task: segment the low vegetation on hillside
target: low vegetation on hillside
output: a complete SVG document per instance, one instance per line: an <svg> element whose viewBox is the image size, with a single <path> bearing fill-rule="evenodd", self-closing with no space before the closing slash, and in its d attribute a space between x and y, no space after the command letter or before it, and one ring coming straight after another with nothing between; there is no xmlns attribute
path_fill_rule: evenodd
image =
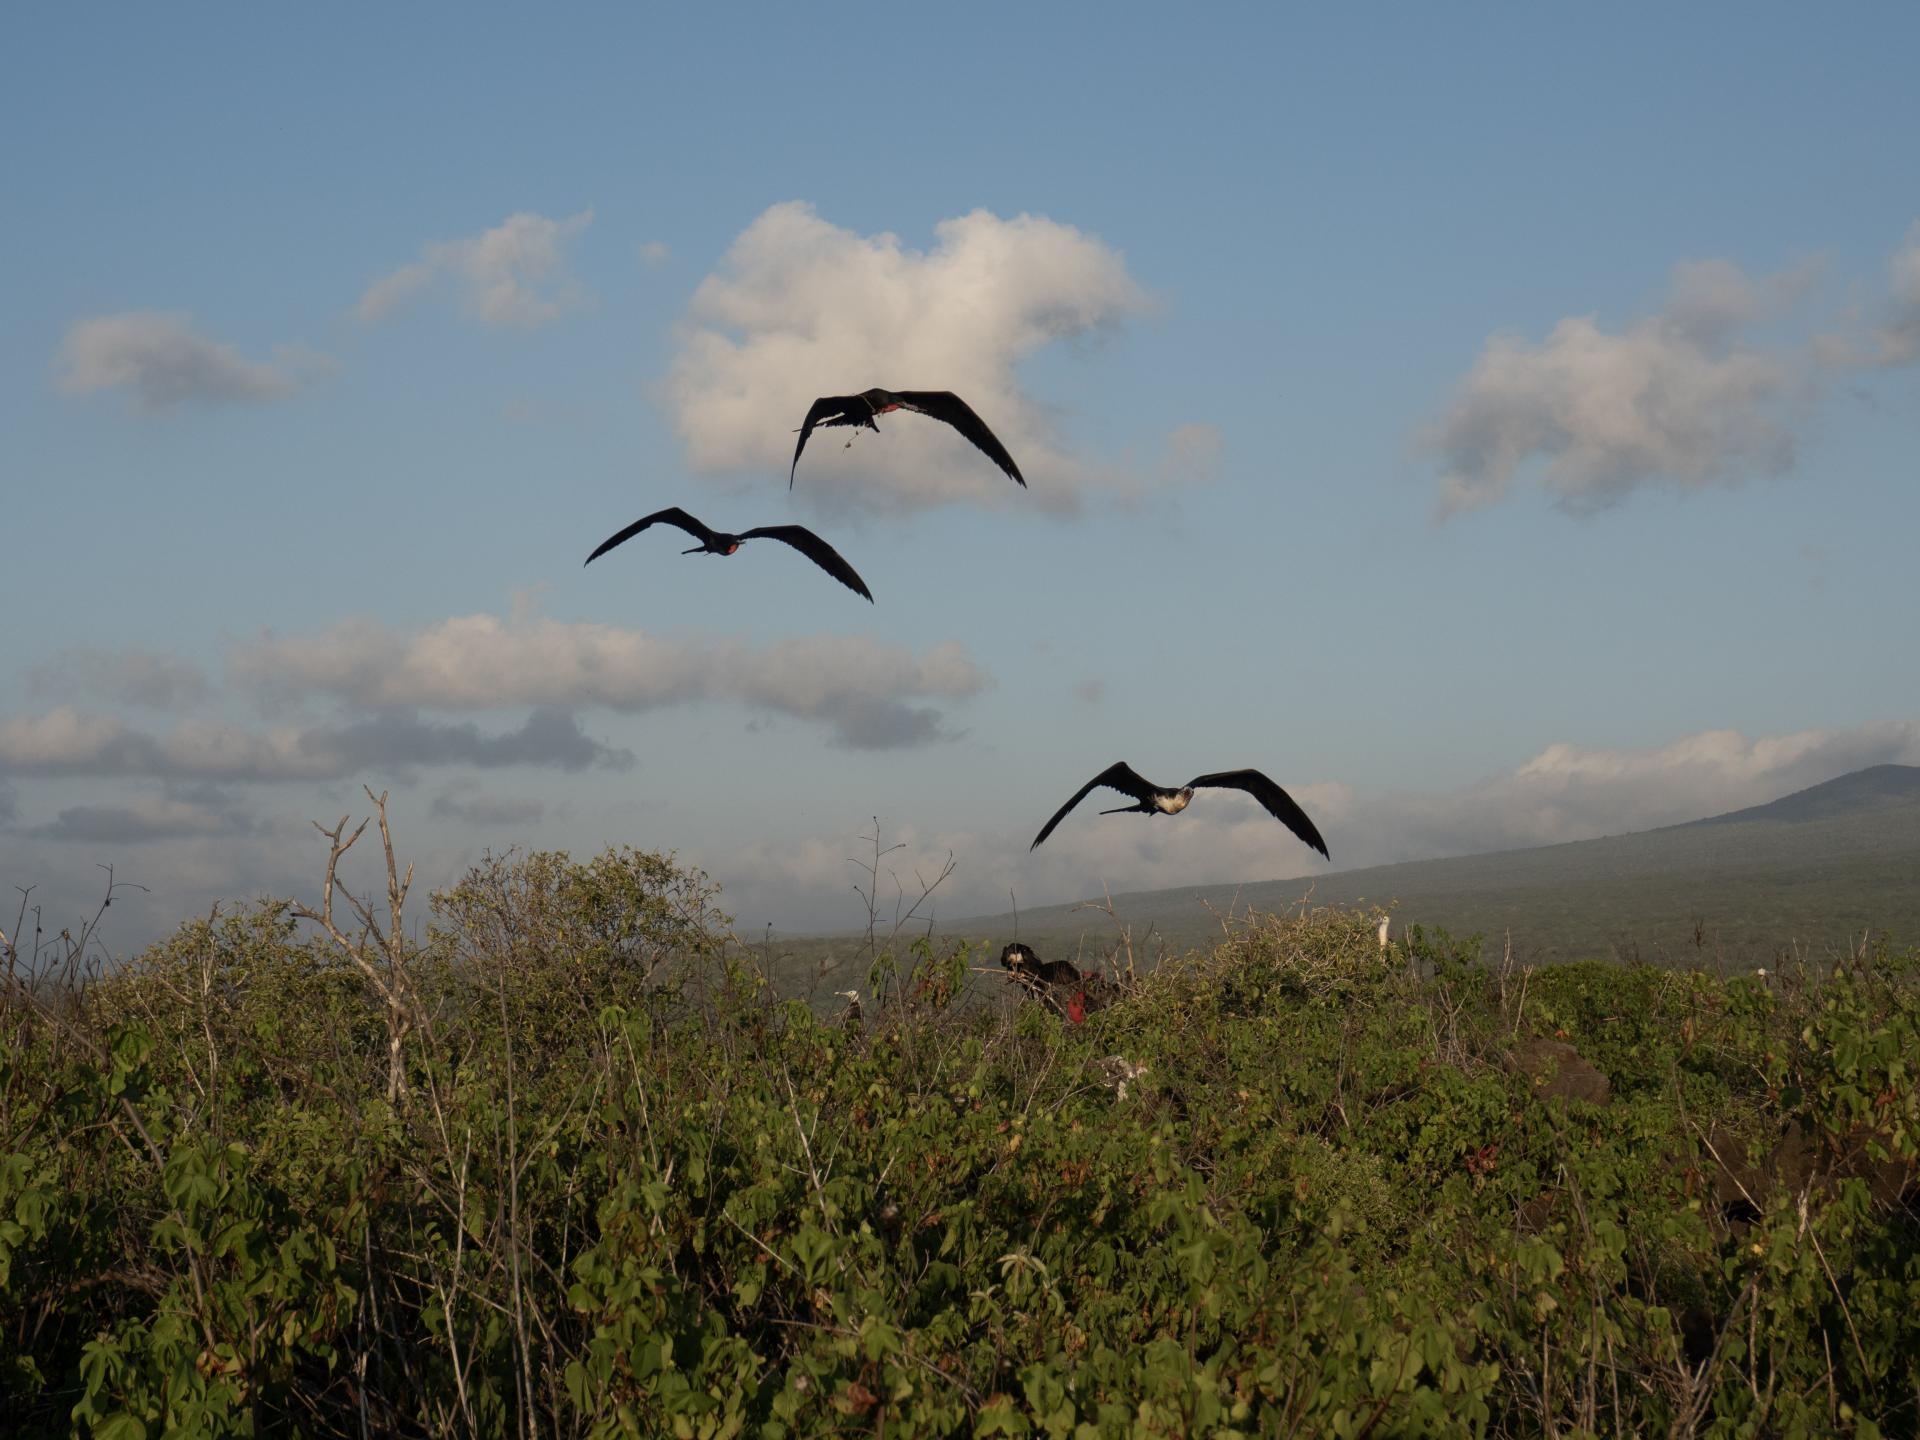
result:
<svg viewBox="0 0 1920 1440"><path fill-rule="evenodd" d="M1525 972L1433 934L1381 948L1373 914L1326 910L1237 924L1213 946L1130 980L1081 1026L1017 994L964 944L876 945L857 1014L780 999L697 875L661 855L613 850L585 864L555 853L488 860L419 911L397 866L377 906L331 887L314 909L270 902L211 917L83 985L8 952L0 1073L0 1411L20 1433L139 1437L228 1434L1255 1436L1913 1434L1920 1426L1920 1216L1915 1207L1920 956L1880 950L1739 977L1593 964Z"/></svg>

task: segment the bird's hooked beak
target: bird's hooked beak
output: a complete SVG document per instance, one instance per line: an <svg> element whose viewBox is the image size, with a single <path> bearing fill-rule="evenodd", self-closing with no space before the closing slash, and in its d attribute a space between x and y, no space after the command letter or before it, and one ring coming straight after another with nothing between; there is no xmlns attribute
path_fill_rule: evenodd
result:
<svg viewBox="0 0 1920 1440"><path fill-rule="evenodd" d="M700 553L706 548L698 545L687 550L683 550L682 554Z"/></svg>

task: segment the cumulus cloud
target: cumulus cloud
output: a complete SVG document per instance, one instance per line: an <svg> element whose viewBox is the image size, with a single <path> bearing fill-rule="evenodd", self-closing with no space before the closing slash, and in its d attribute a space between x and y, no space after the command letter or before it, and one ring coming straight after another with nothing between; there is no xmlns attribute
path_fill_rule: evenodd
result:
<svg viewBox="0 0 1920 1440"><path fill-rule="evenodd" d="M1707 345L1728 341L1768 309L1799 292L1810 273L1802 269L1756 280L1731 261L1721 258L1681 261L1672 268L1669 295L1662 314L1673 331Z"/></svg>
<svg viewBox="0 0 1920 1440"><path fill-rule="evenodd" d="M736 916L743 933L769 923L783 930L851 930L865 925L866 905L854 888L868 886L866 867L872 863L871 820L863 837L850 815L844 834L802 836L778 841L757 840L733 847L696 852L690 858L722 885L726 908ZM972 832L927 833L914 825L886 826L883 843L888 848L878 880L877 902L883 923L913 902L927 881L938 875L950 855L991 854ZM964 914L987 908L989 891L978 881L969 857L939 889L920 917Z"/></svg>
<svg viewBox="0 0 1920 1440"><path fill-rule="evenodd" d="M1817 350L1824 362L1843 368L1898 368L1920 360L1920 220L1915 220L1906 233L1902 243L1888 261L1889 292L1879 307L1878 321L1866 343L1836 335L1820 336Z"/></svg>
<svg viewBox="0 0 1920 1440"><path fill-rule="evenodd" d="M1907 232L1902 246L1889 261L1892 298L1899 311L1896 326L1899 346L1908 360L1920 353L1920 220L1916 220Z"/></svg>
<svg viewBox="0 0 1920 1440"><path fill-rule="evenodd" d="M1889 261L1893 297L1898 303L1910 307L1920 307L1920 220L1915 220L1906 233L1902 246Z"/></svg>
<svg viewBox="0 0 1920 1440"><path fill-rule="evenodd" d="M1189 818L1175 821L1115 816L1100 818L1090 798L1037 850L1028 849L1036 831L1061 794L1016 825L982 830L888 821L882 843L890 849L879 880L882 915L890 916L902 891L908 904L951 857L956 867L921 913L938 918L1005 911L1010 890L1026 905L1058 903L1111 892L1314 875L1333 869L1248 797L1234 791L1209 791L1197 800ZM844 833L758 841L697 855L698 862L724 885L732 912L747 926L770 921L785 929L851 929L865 923L865 906L852 887L872 862L871 822L848 817ZM1326 831L1333 799L1346 787L1295 779L1286 787ZM1330 833L1336 861L1342 861L1341 842Z"/></svg>
<svg viewBox="0 0 1920 1440"><path fill-rule="evenodd" d="M424 245L419 258L372 283L359 300L355 312L364 324L380 321L443 278L459 288L465 308L486 325L525 328L543 325L586 303L589 296L567 269L564 247L593 221L591 208L561 220L526 212L517 213L479 235Z"/></svg>
<svg viewBox="0 0 1920 1440"><path fill-rule="evenodd" d="M1515 334L1493 335L1422 444L1442 465L1439 511L1442 517L1499 501L1511 491L1524 467L1537 464L1540 482L1567 509L1584 512L1612 505L1642 486L1660 483L1686 488L1731 483L1754 471L1781 473L1794 462L1794 441L1788 423L1799 392L1793 366L1738 341L1738 332L1771 304L1796 292L1804 276L1798 273L1756 282L1728 262L1715 260L1676 266L1669 296L1659 312L1611 333L1592 316L1568 316L1537 344Z"/></svg>
<svg viewBox="0 0 1920 1440"><path fill-rule="evenodd" d="M552 768L572 772L593 768L627 769L635 762L630 751L608 747L587 735L574 715L551 707L539 707L518 730L488 735L472 722L438 723L425 721L408 712L389 712L331 727L322 727L300 733L300 748L341 776L372 769L394 769L461 764L485 768L516 766Z"/></svg>
<svg viewBox="0 0 1920 1440"><path fill-rule="evenodd" d="M1920 764L1920 722L1886 720L1848 729L1816 729L1775 736L1749 737L1735 730L1705 731L1646 748L1593 747L1566 742L1551 744L1520 764L1471 786L1449 792L1357 791L1342 784L1307 790L1299 796L1327 835L1342 868L1554 844L1679 824L1760 804L1862 768L1885 763Z"/></svg>
<svg viewBox="0 0 1920 1440"><path fill-rule="evenodd" d="M1176 427L1169 433L1160 467L1162 483L1177 484L1210 483L1216 476L1224 446L1222 434L1218 427L1209 424L1187 423Z"/></svg>
<svg viewBox="0 0 1920 1440"><path fill-rule="evenodd" d="M61 810L56 820L30 828L25 834L35 838L100 845L138 844L149 840L250 835L259 828L257 819L219 791L206 790L181 794L141 795L122 805L80 805Z"/></svg>
<svg viewBox="0 0 1920 1440"><path fill-rule="evenodd" d="M49 939L65 925L76 930L98 910L108 875L101 862L111 863L120 888L104 918L99 940L114 955L129 954L172 933L182 922L206 914L217 901L228 913L256 897L293 897L317 904L328 843L308 823L313 818L331 823L349 812L356 819L369 813L365 799L354 790L351 800L325 799L318 810L255 822L245 832L217 833L199 822L176 817L174 833L141 835L143 817L167 825L165 804L139 801L102 808L132 811L134 816L75 817L69 845L56 844L50 834L0 833L0 884L31 888ZM480 857L480 847L462 838L451 844L421 843L420 814L401 793L391 808L402 858L415 867L417 896L452 883ZM364 839L344 861L340 878L361 895L381 894L385 881L377 840L370 849ZM11 934L14 910L8 909L0 919ZM30 909L25 927L30 934L35 920Z"/></svg>
<svg viewBox="0 0 1920 1440"><path fill-rule="evenodd" d="M1702 731L1662 746L1639 749L1609 749L1562 743L1551 745L1514 770L1456 796L1446 810L1412 826L1410 833L1454 853L1558 842L1659 827L1752 806L1865 767L1887 763L1920 764L1920 723L1890 720L1845 730L1813 729L1780 736L1750 738L1735 730Z"/></svg>
<svg viewBox="0 0 1920 1440"><path fill-rule="evenodd" d="M424 262L414 262L401 267L371 284L363 294L356 307L356 314L363 323L371 324L388 317L416 294L427 287L435 277L437 267Z"/></svg>
<svg viewBox="0 0 1920 1440"><path fill-rule="evenodd" d="M188 709L206 700L213 692L205 674L197 665L176 656L144 651L108 652L80 649L67 651L28 671L27 690L32 697L66 702L90 699L157 709Z"/></svg>
<svg viewBox="0 0 1920 1440"><path fill-rule="evenodd" d="M41 715L15 716L0 723L0 763L15 773L35 776L95 773L113 774L136 773L160 752L151 739L132 730L116 717L83 713L64 706Z"/></svg>
<svg viewBox="0 0 1920 1440"><path fill-rule="evenodd" d="M0 723L0 765L20 776L131 776L265 782L338 779L372 771L450 765L493 767L524 765L576 771L593 766L624 768L633 762L630 752L611 749L585 735L573 715L538 707L520 729L488 736L472 722L433 723L401 711L389 711L342 724L258 730L216 722L189 722L156 737L116 718L62 707L39 715L13 717Z"/></svg>
<svg viewBox="0 0 1920 1440"><path fill-rule="evenodd" d="M110 838L88 842L99 849L55 846L45 835L0 835L0 883L30 890L49 941L65 926L77 933L98 910L108 880L102 862L114 864L114 877L120 884L97 938L112 955L127 955L167 935L190 916L204 916L216 900L231 907L255 895L298 895L317 902L317 875L325 857L325 841L318 841L319 863L313 857L315 836L302 821L306 834L296 842L272 843L264 831L243 835L179 834L126 855L118 849L123 841ZM11 934L15 912L10 906L0 921ZM30 907L24 928L30 935L36 919ZM424 867L420 871L423 887L430 882Z"/></svg>
<svg viewBox="0 0 1920 1440"><path fill-rule="evenodd" d="M116 388L129 390L140 407L159 412L186 403L253 403L282 398L331 364L324 357L301 347L281 346L272 362L249 360L231 345L198 334L187 314L151 311L133 311L90 318L75 323L68 331L56 361L56 384L62 392L76 396Z"/></svg>
<svg viewBox="0 0 1920 1440"><path fill-rule="evenodd" d="M1089 484L1118 481L1070 455L1048 412L1019 385L1016 364L1045 346L1107 329L1147 308L1148 300L1116 250L1074 227L1026 213L1006 220L981 209L937 224L932 250L911 251L891 232L866 236L832 225L801 201L769 208L749 226L693 296L666 391L692 466L706 472L783 471L792 457L793 434L814 397L869 388L954 390L966 399L1016 456L1039 504L1068 507ZM811 496L908 507L1009 498L1006 478L947 427L906 415L844 449L850 430L820 431L810 444L802 486Z"/></svg>
<svg viewBox="0 0 1920 1440"><path fill-rule="evenodd" d="M657 268L671 258L671 248L663 242L653 241L638 246L637 255L641 263L649 268Z"/></svg>
<svg viewBox="0 0 1920 1440"><path fill-rule="evenodd" d="M666 638L638 630L519 614L504 618L485 614L454 618L406 632L369 620L348 621L312 636L263 637L236 646L228 656L228 674L272 698L327 696L363 709L422 708L482 710L521 705L568 709L595 704L630 713L694 702L724 700L758 711L825 723L839 743L860 749L921 744L946 734L940 711L914 701L967 699L990 680L957 641L937 644L920 655L855 636L805 636L758 647L730 637Z"/></svg>

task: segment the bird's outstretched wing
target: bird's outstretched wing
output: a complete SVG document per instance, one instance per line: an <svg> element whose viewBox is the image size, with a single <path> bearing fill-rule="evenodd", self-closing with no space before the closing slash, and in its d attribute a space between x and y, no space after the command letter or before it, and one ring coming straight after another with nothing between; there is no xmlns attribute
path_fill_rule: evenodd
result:
<svg viewBox="0 0 1920 1440"><path fill-rule="evenodd" d="M753 529L742 533L741 539L761 537L779 540L793 547L843 584L871 602L873 598L867 586L851 565L823 540L805 527L794 525L780 525Z"/></svg>
<svg viewBox="0 0 1920 1440"><path fill-rule="evenodd" d="M1304 843L1330 859L1326 844L1311 820L1287 792L1258 770L1244 769L1200 776L1188 783L1193 788L1237 788L1253 796L1268 812L1281 821Z"/></svg>
<svg viewBox="0 0 1920 1440"><path fill-rule="evenodd" d="M986 424L966 402L951 391L917 392L919 391L896 392L896 398L902 406L949 424L985 454L1014 481L1025 488L1026 482L1011 455Z"/></svg>
<svg viewBox="0 0 1920 1440"><path fill-rule="evenodd" d="M855 405L862 399L858 396L834 396L817 398L808 411L800 431L790 470L790 490L793 486L798 460L813 429L822 424L827 425L857 423L858 417L854 412Z"/></svg>
<svg viewBox="0 0 1920 1440"><path fill-rule="evenodd" d="M1156 787L1139 775L1125 762L1118 762L1085 784L1053 815L1030 846L1031 851L1046 839L1065 816L1094 789L1103 786L1114 789L1139 801L1145 801L1155 793Z"/></svg>
<svg viewBox="0 0 1920 1440"><path fill-rule="evenodd" d="M656 523L667 523L682 529L706 545L713 540L716 533L679 507L670 507L644 517L614 534L600 544L587 558L586 564Z"/></svg>
<svg viewBox="0 0 1920 1440"><path fill-rule="evenodd" d="M973 411L973 407L950 390L900 390L895 397L906 408L936 420L944 420L969 440L1023 490L1027 487L1027 480L992 430Z"/></svg>

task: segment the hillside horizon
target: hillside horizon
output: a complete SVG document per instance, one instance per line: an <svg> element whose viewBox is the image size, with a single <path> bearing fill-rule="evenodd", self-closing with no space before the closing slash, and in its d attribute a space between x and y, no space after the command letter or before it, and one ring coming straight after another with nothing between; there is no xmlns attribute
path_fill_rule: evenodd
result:
<svg viewBox="0 0 1920 1440"><path fill-rule="evenodd" d="M1112 948L1124 925L1134 941L1181 949L1219 932L1221 919L1234 914L1334 904L1391 907L1395 934L1414 923L1511 940L1532 958L1636 957L1719 945L1737 953L1795 943L1833 945L1870 928L1920 934L1920 769L1886 763L1854 771L1758 805L1672 825L1577 841L1359 868L1309 878L1217 883L1115 893L1109 919L1104 898L935 920L934 935L1039 940L1087 958ZM848 932L783 939L830 943Z"/></svg>

